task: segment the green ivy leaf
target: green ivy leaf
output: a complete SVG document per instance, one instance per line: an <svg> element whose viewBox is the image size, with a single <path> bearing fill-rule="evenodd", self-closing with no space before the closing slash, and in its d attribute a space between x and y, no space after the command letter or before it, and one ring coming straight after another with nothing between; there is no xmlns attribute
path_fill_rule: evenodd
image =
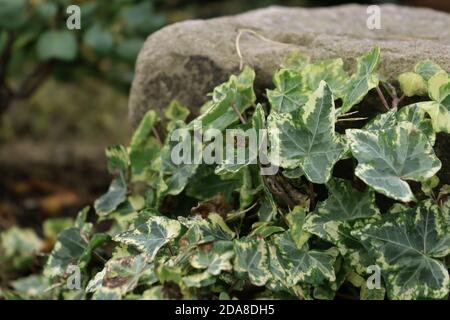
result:
<svg viewBox="0 0 450 320"><path fill-rule="evenodd" d="M384 215L382 220L368 225L351 233L363 241L381 268L383 276L386 280L387 291L390 299L442 299L446 297L449 291L449 277L447 269L440 259L450 254L450 230L444 216L438 206L427 200L419 204L416 208L408 209L404 212Z"/></svg>
<svg viewBox="0 0 450 320"><path fill-rule="evenodd" d="M150 262L154 259L159 250L165 245L177 237L181 230L181 225L178 221L169 219L161 216L157 216L153 217L150 217L147 222L137 226L133 229L116 235L113 239L114 241L133 246L145 254Z"/></svg>
<svg viewBox="0 0 450 320"><path fill-rule="evenodd" d="M279 154L279 159L272 159L272 163L278 164L282 167L292 169L300 167L311 182L318 183L325 183L330 178L332 166L339 160L345 150L345 145L339 137L334 133L335 123L335 114L334 103L331 90L325 82L321 82L319 87L310 98L304 107L297 111L289 114L271 113L268 119L269 134L271 137L272 148Z"/></svg>
<svg viewBox="0 0 450 320"><path fill-rule="evenodd" d="M426 136L412 124L408 122L400 122L396 127L377 131L372 131L356 129L352 129L346 131L352 153L358 161L358 165L354 173L367 184L372 187L377 191L391 198L405 202L415 201L415 198L408 184L405 180L420 181L431 177L441 168L441 163L435 155L431 146Z"/></svg>

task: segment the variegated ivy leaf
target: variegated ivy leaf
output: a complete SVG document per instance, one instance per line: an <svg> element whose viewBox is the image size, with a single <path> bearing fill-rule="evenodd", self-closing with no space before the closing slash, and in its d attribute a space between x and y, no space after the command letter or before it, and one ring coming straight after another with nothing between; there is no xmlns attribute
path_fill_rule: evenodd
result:
<svg viewBox="0 0 450 320"><path fill-rule="evenodd" d="M375 193L371 190L360 192L353 188L350 181L339 179L331 179L327 184L328 191L329 195L328 199L318 204L314 213L308 216L304 225L306 231L316 235L323 239L336 245L340 252L352 266L358 269L358 272L365 272L363 267L368 265L369 260L366 256L364 249L357 239L352 236L351 232L355 226L355 221L362 221L366 223L374 219L379 217L379 211L375 204Z"/></svg>
<svg viewBox="0 0 450 320"><path fill-rule="evenodd" d="M303 245L301 249L299 249L293 240L289 232L274 235L274 244L276 248L279 261L281 265L285 270L286 276L286 281L291 287L302 281L312 284L319 284L326 280L332 281L336 280L333 265L338 253L333 251L325 252L327 251L310 250L307 244Z"/></svg>
<svg viewBox="0 0 450 320"><path fill-rule="evenodd" d="M232 192L238 189L241 184L241 179L236 176L231 177L225 176L220 176L215 174L215 168L212 166L200 165L196 173L190 181L186 189L186 194L199 200L207 200L212 198L219 193L223 193L225 200L231 203L232 197L231 199ZM205 186L209 186L206 189Z"/></svg>
<svg viewBox="0 0 450 320"><path fill-rule="evenodd" d="M154 110L149 110L142 119L138 127L135 131L131 140L129 151L129 155L132 173L132 181L146 181L147 176L156 169L151 165L159 156L161 149L157 140L153 135L153 128L158 120L158 116Z"/></svg>
<svg viewBox="0 0 450 320"><path fill-rule="evenodd" d="M432 124L435 132L450 132L450 76L439 66L428 59L417 64L414 72L410 72L400 75L399 79L402 90L406 96L420 95L424 95L428 92L429 96L433 101L420 102L416 105L429 114L432 120Z"/></svg>
<svg viewBox="0 0 450 320"><path fill-rule="evenodd" d="M44 243L36 234L32 229L22 229L15 226L7 230L0 233L0 244L2 252L5 255L0 258L30 257L39 252L44 247Z"/></svg>
<svg viewBox="0 0 450 320"><path fill-rule="evenodd" d="M334 267L336 278L333 282L327 281L319 285L315 285L314 288L313 295L315 299L328 300L332 300L336 297L336 293L341 287L347 279L352 269L344 263L340 257L337 257L335 262ZM330 253L335 254L334 249L331 249Z"/></svg>
<svg viewBox="0 0 450 320"><path fill-rule="evenodd" d="M228 227L223 219L219 214L215 213L208 214L208 219L203 219L199 217L194 218L190 219L179 217L180 222L188 228L188 230L183 237L184 239L188 241L189 245L196 245L210 242L220 240L229 241L233 239L236 234Z"/></svg>
<svg viewBox="0 0 450 320"><path fill-rule="evenodd" d="M182 279L185 285L189 288L200 288L212 285L216 282L216 278L209 273L207 272L203 272L201 273L193 274L186 276L185 275Z"/></svg>
<svg viewBox="0 0 450 320"><path fill-rule="evenodd" d="M297 72L301 72L310 62L310 57L301 53L297 50L294 50L289 53L284 60L281 65L281 68Z"/></svg>
<svg viewBox="0 0 450 320"><path fill-rule="evenodd" d="M436 137L431 120L427 118L425 113L418 104L413 104L401 108L396 114L397 122L405 121L410 122L418 128L428 138L431 145L434 146Z"/></svg>
<svg viewBox="0 0 450 320"><path fill-rule="evenodd" d="M94 294L92 298L94 300L106 300L108 301L121 300L122 296L119 288L115 288L113 289L106 287L100 287Z"/></svg>
<svg viewBox="0 0 450 320"><path fill-rule="evenodd" d="M429 114L432 120L433 127L435 132L441 132L450 133L450 110L442 104L435 102L423 102L418 104L421 108Z"/></svg>
<svg viewBox="0 0 450 320"><path fill-rule="evenodd" d="M428 81L431 77L438 73L442 71L444 71L441 67L432 61L430 60L424 60L416 64L414 71L421 76L424 80Z"/></svg>
<svg viewBox="0 0 450 320"><path fill-rule="evenodd" d="M391 198L405 202L415 201L415 198L408 184L405 180L420 181L429 178L441 169L441 163L434 153L433 149L426 136L411 123L407 122L400 122L393 128L376 131L353 129L346 131L352 153L358 161L358 165L355 171L356 175L367 184L379 192Z"/></svg>
<svg viewBox="0 0 450 320"><path fill-rule="evenodd" d="M282 227L274 225L274 223L270 222L258 222L252 225L252 231L249 235L249 236L254 237L258 237L267 238L276 233L283 232L286 230Z"/></svg>
<svg viewBox="0 0 450 320"><path fill-rule="evenodd" d="M141 252L145 253L149 261L153 260L160 249L178 236L181 230L181 225L178 221L169 219L162 216L156 216L148 219L146 223L136 226L136 228L132 230L124 232L115 236L112 240L125 244L133 246L140 250Z"/></svg>
<svg viewBox="0 0 450 320"><path fill-rule="evenodd" d="M190 113L189 109L184 106L181 105L177 100L173 100L169 105L164 111L164 114L167 119L173 121L182 120L180 121L185 121Z"/></svg>
<svg viewBox="0 0 450 320"><path fill-rule="evenodd" d="M240 217L244 217L246 212L246 208L254 204L254 196L260 192L262 188L259 178L254 179L259 172L260 168L256 165L251 166L242 168L238 173L233 175L239 177L241 183L240 187L237 191L239 194L239 205L240 211L235 212L234 219ZM226 217L231 219L231 214Z"/></svg>
<svg viewBox="0 0 450 320"><path fill-rule="evenodd" d="M159 200L166 195L177 195L182 192L188 183L189 179L195 174L199 165L200 161L196 161L194 155L202 155L201 144L195 142L196 136L188 130L183 122L177 121L174 125L174 130L180 133L178 137L174 137L173 130L169 135L168 140L162 150L160 159L161 163L160 178L160 183L158 191Z"/></svg>
<svg viewBox="0 0 450 320"><path fill-rule="evenodd" d="M356 73L352 75L350 79L342 89L338 95L342 97L343 103L339 111L342 115L347 112L355 105L361 102L370 90L377 87L379 83L379 78L376 72L380 61L380 48L375 48L367 54L359 58L357 62L357 68Z"/></svg>
<svg viewBox="0 0 450 320"><path fill-rule="evenodd" d="M0 264L2 269L9 272L10 271L19 272L23 270L28 270L35 263L36 255L45 248L45 242L41 240L33 229L24 228L20 228L16 226L11 226L9 229L0 231Z"/></svg>
<svg viewBox="0 0 450 320"><path fill-rule="evenodd" d="M266 242L263 240L244 238L243 239L235 240L234 245L235 258L234 261L234 270L239 273L244 274L247 276L251 283L257 286L263 286L271 277L268 267L268 252Z"/></svg>
<svg viewBox="0 0 450 320"><path fill-rule="evenodd" d="M269 115L268 122L269 132L272 149L271 155L278 155L272 158L272 163L277 164L284 168L292 169L300 167L311 182L318 183L325 183L330 178L332 167L339 159L345 150L345 145L335 132L335 111L333 97L330 88L326 83L322 81L319 87L311 96L306 105L299 110L292 113L282 113L273 112Z"/></svg>
<svg viewBox="0 0 450 320"><path fill-rule="evenodd" d="M215 88L212 95L212 102L208 105L208 109L195 120L202 122L202 127L205 131L210 128L214 128L221 131L239 120L239 116L234 109L238 110L238 112L242 113L253 104L256 98L253 88L253 84L255 77L255 72L249 67L245 67L241 74L237 76L233 75L230 78L227 82L220 85ZM188 126L192 128L194 124L192 123Z"/></svg>
<svg viewBox="0 0 450 320"><path fill-rule="evenodd" d="M83 231L76 227L72 227L61 232L52 252L51 253L44 269L44 275L50 278L60 277L63 278L67 276L68 266L78 266L81 268L85 268L89 262L92 252L110 238L105 234L95 234L90 240L88 237Z"/></svg>
<svg viewBox="0 0 450 320"><path fill-rule="evenodd" d="M110 186L107 192L95 201L94 206L96 211L99 216L105 216L117 209L119 205L123 203L126 199L127 190L127 186L125 180L121 177L115 179L111 182Z"/></svg>
<svg viewBox="0 0 450 320"><path fill-rule="evenodd" d="M229 155L225 149L224 154L224 158L221 164L216 167L215 172L216 174L221 175L228 173L236 173L242 168L251 164L258 164L258 159L265 151L267 154L267 141L268 137L264 135L262 129L266 129L266 121L264 109L261 104L258 104L255 109L251 122L251 127L243 128L237 131L236 130L236 135L244 144L237 144L233 149L234 153ZM238 155L239 151L242 155L239 159Z"/></svg>
<svg viewBox="0 0 450 320"><path fill-rule="evenodd" d="M219 275L223 271L232 271L232 266L230 260L234 255L233 246L233 242L223 241L214 242L214 244L212 248L208 250L204 250L200 247L195 254L190 258L190 262L192 266L197 269L206 269L205 271L210 274L215 275Z"/></svg>
<svg viewBox="0 0 450 320"><path fill-rule="evenodd" d="M107 147L105 152L106 154L108 171L112 174L118 175L125 178L127 174L128 169L130 162L128 154L126 150L123 146L119 145Z"/></svg>
<svg viewBox="0 0 450 320"><path fill-rule="evenodd" d="M428 88L429 96L434 101L417 103L419 106L430 115L435 132L441 132L450 133L450 76L445 71L441 71L430 78L428 82Z"/></svg>
<svg viewBox="0 0 450 320"><path fill-rule="evenodd" d="M168 298L165 293L164 286L160 285L159 286L155 286L143 292L140 300L167 300Z"/></svg>
<svg viewBox="0 0 450 320"><path fill-rule="evenodd" d="M274 74L273 81L276 88L273 90L267 90L267 96L272 108L278 112L291 112L300 108L307 102L308 96L303 87L303 76L298 72L285 69L282 69Z"/></svg>
<svg viewBox="0 0 450 320"><path fill-rule="evenodd" d="M272 194L264 182L262 182L262 192L261 196L259 200L260 206L258 213L259 221L264 222L268 222L274 220L278 212L278 208L276 204Z"/></svg>
<svg viewBox="0 0 450 320"><path fill-rule="evenodd" d="M427 118L424 110L420 107L419 103L417 103L402 107L400 110L392 109L385 113L380 114L370 121L364 128L366 130L370 130L374 131L387 129L395 127L397 123L402 121L411 122L416 128L420 130L428 137L429 141L432 146L434 145L436 136L430 119Z"/></svg>
<svg viewBox="0 0 450 320"><path fill-rule="evenodd" d="M136 256L114 257L107 262L104 269L98 273L89 283L86 289L86 292L97 292L103 289L108 289L118 293L122 296L134 290L142 278L147 279L146 284L150 285L156 281L156 277L154 273L154 268L153 264L148 263L147 257L142 254Z"/></svg>
<svg viewBox="0 0 450 320"><path fill-rule="evenodd" d="M367 131L378 131L392 128L396 126L398 122L397 119L397 110L391 108L388 112L384 113L378 115L366 124L363 129Z"/></svg>
<svg viewBox="0 0 450 320"><path fill-rule="evenodd" d="M76 228L70 228L63 231L59 236L57 241L44 269L44 275L50 278L61 277L65 277L67 267L70 265L76 265L79 259L88 247L88 239L80 233L80 229Z"/></svg>
<svg viewBox="0 0 450 320"><path fill-rule="evenodd" d="M267 288L273 291L279 292L282 291L287 292L291 292L299 297L303 299L305 298L304 294L300 286L292 286L287 280L287 270L281 265L280 260L278 256L277 249L273 244L268 244L269 268L269 272L271 273L271 277L268 281L266 285Z"/></svg>
<svg viewBox="0 0 450 320"><path fill-rule="evenodd" d="M51 292L52 291L48 290L51 286L49 279L42 275L32 275L27 277L16 280L11 283L11 285L14 289L15 293L19 294L22 299L51 299Z"/></svg>
<svg viewBox="0 0 450 320"><path fill-rule="evenodd" d="M450 253L450 230L449 225L439 207L429 200L421 203L415 208L409 209L403 212L383 215L383 220L369 224L360 230L356 230L351 233L361 239L376 260L386 281L388 295L390 299L443 299L448 295L450 283L447 269L441 260Z"/></svg>
<svg viewBox="0 0 450 320"><path fill-rule="evenodd" d="M309 236L304 232L303 227L305 222L305 218L307 210L301 206L296 206L290 211L286 217L287 222L289 227L289 231L294 242L296 243L297 247L301 248L306 241L308 240Z"/></svg>
<svg viewBox="0 0 450 320"><path fill-rule="evenodd" d="M384 287L378 288L371 288L370 290L365 282L361 287L360 294L360 300L385 300L386 290Z"/></svg>
<svg viewBox="0 0 450 320"><path fill-rule="evenodd" d="M400 82L400 87L403 92L407 97L411 97L417 95L421 96L426 95L428 91L427 88L427 84L424 78L418 74L413 72L408 72L401 74L398 78L399 84Z"/></svg>
<svg viewBox="0 0 450 320"><path fill-rule="evenodd" d="M267 95L272 108L276 111L281 113L294 111L300 108L308 101L309 95L319 87L321 81L326 81L336 98L338 97L345 84L348 82L349 78L343 67L343 60L339 58L321 61L314 63L305 63L295 68L280 69L274 76L274 83L277 89L271 90L267 90Z"/></svg>
<svg viewBox="0 0 450 320"><path fill-rule="evenodd" d="M326 82L330 88L333 93L334 97L339 97L342 90L344 86L349 80L348 74L344 71L343 66L344 64L342 58L334 59L321 61L313 63L306 65L302 72L306 86L308 91L315 91L319 86L322 80Z"/></svg>

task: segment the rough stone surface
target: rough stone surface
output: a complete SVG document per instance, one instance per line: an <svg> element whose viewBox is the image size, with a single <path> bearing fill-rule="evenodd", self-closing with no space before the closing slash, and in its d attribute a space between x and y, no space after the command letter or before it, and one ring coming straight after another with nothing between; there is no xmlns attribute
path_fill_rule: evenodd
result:
<svg viewBox="0 0 450 320"><path fill-rule="evenodd" d="M250 29L278 43L264 41L247 32L243 34L240 41L240 46L245 63L255 68L257 76L256 88L272 87L271 80L273 72L288 53L297 49L315 59L343 57L347 66L350 70L355 58L376 46L381 46L382 53L381 73L391 79L402 72L410 70L418 60L430 57L450 72L450 14L431 10L389 5L381 6L382 30L370 30L366 27L367 13L367 6L351 5L334 7L309 9L301 8L272 7L248 12L240 15L204 20L194 20L173 24L151 35L147 40L139 56L136 67L136 75L132 88L129 104L130 118L135 125L149 108L161 110L173 99L177 99L195 114L200 106L208 99L206 95L218 84L226 80L230 74L238 72L239 66L239 59L236 51L235 40L240 29Z"/></svg>

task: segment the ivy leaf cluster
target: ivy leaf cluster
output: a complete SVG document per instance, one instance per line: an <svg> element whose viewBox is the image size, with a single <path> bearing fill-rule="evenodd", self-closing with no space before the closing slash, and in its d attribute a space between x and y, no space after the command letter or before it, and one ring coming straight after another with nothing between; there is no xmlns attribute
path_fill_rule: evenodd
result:
<svg viewBox="0 0 450 320"><path fill-rule="evenodd" d="M147 113L136 130L128 146L111 146L106 151L109 172L114 176L110 189L93 204L99 226L86 221L87 209L72 223L60 229L53 250L46 260L43 273L16 281L7 297L110 299L211 299L235 298L330 299L348 295L360 299L447 299L449 291L448 257L450 253L450 188L439 181L438 175L444 164L436 155L434 149L437 133L448 133L450 129L450 75L430 60L419 62L411 72L399 75L398 84L404 94L416 102L404 106L398 98L389 109L363 122L352 122L351 116L372 107L365 97L380 94L392 85L384 83L377 70L382 57L379 49L375 48L357 60L353 75L347 72L341 59L316 61L297 53L290 55L273 76L273 88L268 88L265 95L257 96L254 89L255 73L249 66L216 88L196 119L188 123L189 110L174 100L161 116L152 110ZM217 163L175 164L170 157L176 145L170 136L178 128L193 133L198 120L202 120L203 128L224 132L228 129L256 130L267 129L270 148L278 151L279 156L268 159L280 169L272 175L263 175L257 154L244 143L245 161L239 164L223 161ZM28 230L11 230L1 235L4 243L15 243L6 252L5 258L12 264L19 257L28 257L40 247ZM70 277L69 266L76 266L81 270L82 286L76 296L61 284ZM198 147L186 136L180 136L179 142L189 146L192 153L202 153L214 143L213 139ZM367 284L373 265L380 269L380 287L374 288ZM337 124L346 119L346 128L338 130ZM347 168L344 175L338 167Z"/></svg>

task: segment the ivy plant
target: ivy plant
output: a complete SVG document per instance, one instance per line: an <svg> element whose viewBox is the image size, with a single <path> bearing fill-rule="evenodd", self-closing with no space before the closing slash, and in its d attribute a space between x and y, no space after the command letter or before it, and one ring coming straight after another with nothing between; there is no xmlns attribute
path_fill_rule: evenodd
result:
<svg viewBox="0 0 450 320"><path fill-rule="evenodd" d="M109 189L93 205L99 225L87 222L89 208L61 230L40 274L16 280L3 294L5 298L157 299L224 299L237 298L330 299L350 297L360 299L448 299L450 285L448 267L450 248L450 187L439 180L439 173L447 163L436 155L434 147L439 136L447 134L450 128L450 78L448 73L431 61L420 61L412 71L398 76L398 87L384 82L376 70L382 57L379 49L375 48L357 60L354 74L348 74L341 59L314 61L297 53L289 56L274 76L274 85L261 97L254 92L255 73L249 66L217 87L197 118L188 123L190 111L175 101L161 115L149 110L137 128L129 146L111 146L106 151L109 171L114 177ZM225 161L188 163L176 163L172 158L177 145L172 138L177 131L178 143L188 148L188 156L211 151L217 140L211 139L199 146L187 137L195 132L198 121L217 137L229 130L268 130L268 136L258 136L257 151L265 144L278 152L268 154L268 161L279 170L263 175L265 163L250 146L246 139L234 141L244 151L244 162L237 164ZM5 265L22 263L41 247L41 241L29 230L12 229L2 234ZM74 267L78 268L81 281L76 291L65 285L72 280ZM216 156L228 151L220 144ZM358 113L376 115L369 118L354 116ZM386 104L386 93L392 96L392 105ZM399 87L403 93L400 98L395 94Z"/></svg>

